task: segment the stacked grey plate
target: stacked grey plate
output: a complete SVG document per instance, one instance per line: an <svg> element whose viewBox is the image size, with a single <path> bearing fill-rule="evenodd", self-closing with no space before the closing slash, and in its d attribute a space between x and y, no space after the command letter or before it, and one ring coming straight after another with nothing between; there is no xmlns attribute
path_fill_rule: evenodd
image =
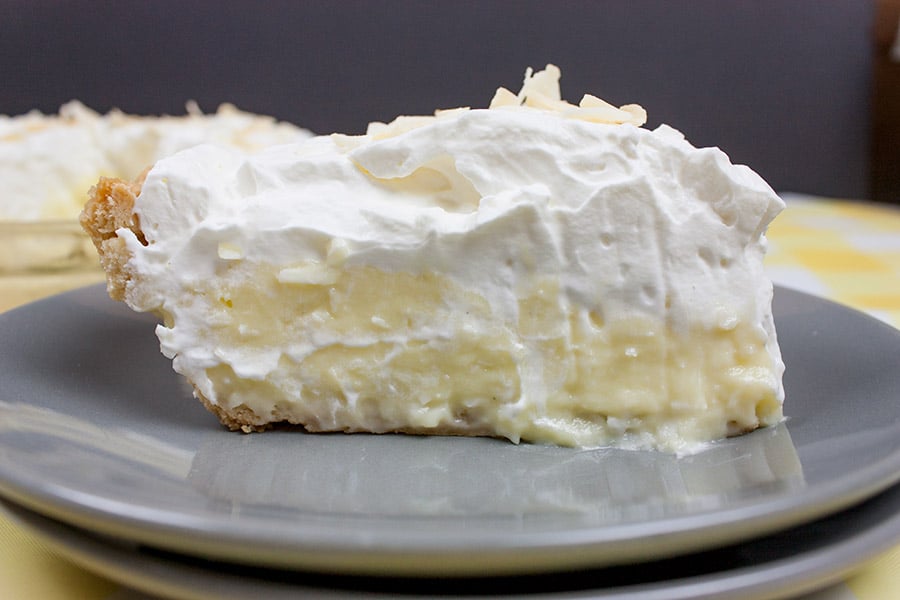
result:
<svg viewBox="0 0 900 600"><path fill-rule="evenodd" d="M464 438L310 434L288 430L248 436L227 432L202 408L158 351L152 320L108 300L100 285L65 294L0 315L0 495L12 517L84 566L142 590L168 596L224 598L314 592L327 595L392 594L503 594L614 598L785 597L826 585L900 540L900 452L900 332L855 311L788 289L776 289L775 316L786 365L786 423L717 443L691 456L607 449L577 450Z"/></svg>

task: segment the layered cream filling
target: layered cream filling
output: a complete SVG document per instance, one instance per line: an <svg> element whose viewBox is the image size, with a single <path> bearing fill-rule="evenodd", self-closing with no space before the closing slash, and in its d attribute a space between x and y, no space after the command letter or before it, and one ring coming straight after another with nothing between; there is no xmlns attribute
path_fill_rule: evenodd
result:
<svg viewBox="0 0 900 600"><path fill-rule="evenodd" d="M738 312L731 312L717 327L677 331L662 320L643 316L605 321L598 311L566 306L557 280L547 277L527 282L517 290L518 321L506 322L495 313L486 299L435 273L393 273L370 267L329 268L324 264L309 263L258 273L252 284L232 285L227 274L195 291L194 303L204 303L208 321L194 332L184 332L191 324L180 324L178 335L193 334L199 347L215 348L213 362L192 378L201 396L225 409L250 408L260 425L273 421L300 422L312 431L405 431L499 435L517 442L521 440L573 446L617 445L685 450L699 443L781 420L778 377L766 346L767 332ZM159 333L165 349L172 330L161 327Z"/></svg>

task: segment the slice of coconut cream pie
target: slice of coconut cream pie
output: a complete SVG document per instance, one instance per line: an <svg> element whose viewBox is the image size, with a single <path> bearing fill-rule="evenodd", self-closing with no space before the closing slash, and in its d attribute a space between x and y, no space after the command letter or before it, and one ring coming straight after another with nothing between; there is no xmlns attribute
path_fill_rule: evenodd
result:
<svg viewBox="0 0 900 600"><path fill-rule="evenodd" d="M157 312L162 351L195 388L197 397L231 429L260 430L280 421L303 425L308 431L387 432L478 435L582 447L607 445L689 452L705 442L782 420L782 365L771 313L772 285L762 270L766 227L784 205L767 184L747 167L733 165L718 148L696 149L671 127L644 130L645 112L637 105L614 107L589 94L576 106L561 100L557 67L527 74L519 95L500 88L488 109L459 109L371 124L365 136L322 136L249 155L221 147L200 146L161 160L136 184L104 178L94 189L81 219L99 249L112 296L139 311Z"/></svg>

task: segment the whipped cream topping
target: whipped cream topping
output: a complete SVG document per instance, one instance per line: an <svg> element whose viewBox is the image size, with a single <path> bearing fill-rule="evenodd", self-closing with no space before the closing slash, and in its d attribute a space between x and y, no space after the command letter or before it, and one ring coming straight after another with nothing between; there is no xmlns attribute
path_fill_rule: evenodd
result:
<svg viewBox="0 0 900 600"><path fill-rule="evenodd" d="M214 114L203 114L195 103L189 103L187 116L150 117L129 115L117 110L103 116L75 100L62 106L58 115L46 115L36 111L13 117L0 115L0 218L10 220L75 219L83 206L88 189L102 176L132 179L160 158L202 143L213 143L251 152L276 144L293 142L310 137L309 132L271 118L240 111L232 105L222 104Z"/></svg>
<svg viewBox="0 0 900 600"><path fill-rule="evenodd" d="M320 136L303 143L248 155L221 147L202 146L157 164L149 174L136 207L149 248L132 242L133 266L139 273L165 267L184 280L211 275L209 255L242 260L248 268L263 261L289 266L306 261L328 264L330 247L340 246L341 262L390 270L445 272L466 287L479 290L509 319L515 311L508 297L527 273L559 274L569 300L587 306L601 298L617 311L678 315L704 312L713 319L725 294L737 305L766 306L759 285L766 227L784 205L763 179L745 166L733 165L718 148L695 149L676 129L663 125L654 130L575 119L558 111L519 105L500 109L443 111L396 135ZM190 198L188 215L179 198ZM162 302L161 292L144 309Z"/></svg>
<svg viewBox="0 0 900 600"><path fill-rule="evenodd" d="M512 327L519 321L523 294L553 294L552 305L582 318L612 322L648 318L683 336L699 328L729 332L741 322L757 329L773 361L779 400L781 365L771 314L772 287L762 270L766 227L784 206L772 189L749 168L733 164L719 148L694 148L679 132L665 124L651 131L638 126L647 116L638 106L616 107L590 99L575 106L559 100L557 69L528 74L520 95L499 90L490 109L458 109L371 126L366 136L324 136L251 154L203 144L158 162L148 175L135 206L146 245L127 228L119 231L131 255L128 269L135 275L125 297L135 309L158 311L167 317L157 330L164 352L213 404L217 399L204 371L225 363L241 377L263 381L287 355L295 362L336 341L332 336L306 335L264 351L239 344L224 349L207 343L203 332L213 299L197 297L196 283L216 279L233 288L251 284L259 270L271 270L281 285L330 285L344 268L373 268L387 273L440 274L485 301L496 318ZM420 339L440 339L454 334L433 323L414 334ZM343 333L343 345L371 345L369 334Z"/></svg>

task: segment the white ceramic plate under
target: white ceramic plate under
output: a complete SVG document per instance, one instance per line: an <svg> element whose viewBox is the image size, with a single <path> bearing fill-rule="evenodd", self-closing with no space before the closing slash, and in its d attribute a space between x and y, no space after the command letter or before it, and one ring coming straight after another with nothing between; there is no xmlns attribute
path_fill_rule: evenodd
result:
<svg viewBox="0 0 900 600"><path fill-rule="evenodd" d="M308 434L297 430L248 435L227 432L203 409L158 351L153 319L108 300L101 285L71 292L0 315L0 494L36 512L99 533L181 553L249 564L347 573L440 574L468 575L537 572L649 561L751 539L836 512L884 490L900 477L900 332L845 307L785 289L776 289L775 314L786 365L786 424L720 442L696 455L678 458L668 454L604 449L583 451L470 438Z"/></svg>

